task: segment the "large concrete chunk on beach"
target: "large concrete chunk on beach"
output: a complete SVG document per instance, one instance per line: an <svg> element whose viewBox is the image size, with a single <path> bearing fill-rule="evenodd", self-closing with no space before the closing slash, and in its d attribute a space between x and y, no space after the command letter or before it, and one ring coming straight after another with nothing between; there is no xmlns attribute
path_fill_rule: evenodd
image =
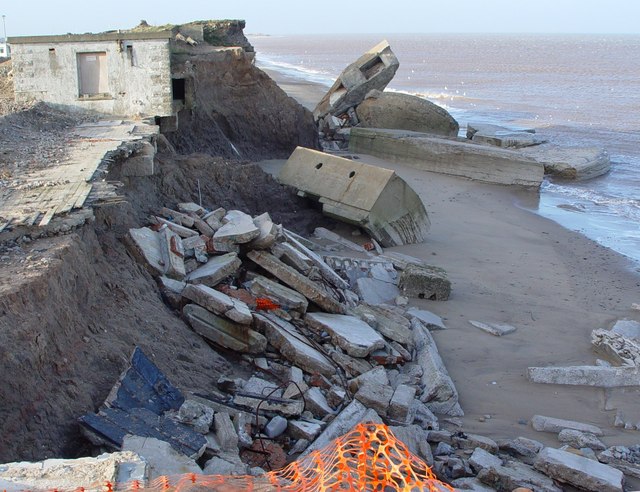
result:
<svg viewBox="0 0 640 492"><path fill-rule="evenodd" d="M339 116L363 101L368 92L374 89L382 91L393 78L399 66L399 62L386 40L372 48L345 69L328 92L317 105L313 113L316 120L330 114Z"/></svg>
<svg viewBox="0 0 640 492"><path fill-rule="evenodd" d="M409 94L373 91L355 110L361 127L394 129L415 131L450 137L457 137L459 129L459 124L445 109L425 99Z"/></svg>
<svg viewBox="0 0 640 492"><path fill-rule="evenodd" d="M540 187L544 174L544 165L518 152L455 140L438 138L424 133L400 130L361 128L351 128L349 151L368 154L408 164L420 170L465 177L489 183Z"/></svg>
<svg viewBox="0 0 640 492"><path fill-rule="evenodd" d="M529 157L544 165L545 173L559 178L581 180L590 179L605 174L609 171L611 166L609 154L605 149L589 147L585 148L549 146L540 146L522 150L524 154Z"/></svg>
<svg viewBox="0 0 640 492"><path fill-rule="evenodd" d="M387 247L424 242L430 223L428 215L420 198L408 184L393 171L338 157L305 148L298 147L290 157L280 172L279 180L283 183L297 188L301 194L318 200L323 206L323 212L328 215L362 227L384 246Z"/></svg>

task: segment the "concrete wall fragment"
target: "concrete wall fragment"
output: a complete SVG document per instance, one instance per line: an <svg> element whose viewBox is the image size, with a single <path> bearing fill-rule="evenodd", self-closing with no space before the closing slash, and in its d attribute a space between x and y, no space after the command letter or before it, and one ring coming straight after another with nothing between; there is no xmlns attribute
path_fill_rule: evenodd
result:
<svg viewBox="0 0 640 492"><path fill-rule="evenodd" d="M281 171L278 179L283 183L297 188L301 194L317 200L323 205L323 213L349 223L363 227L379 242L386 247L424 242L430 223L427 212L420 198L404 180L396 175L393 171L303 148L298 146Z"/></svg>

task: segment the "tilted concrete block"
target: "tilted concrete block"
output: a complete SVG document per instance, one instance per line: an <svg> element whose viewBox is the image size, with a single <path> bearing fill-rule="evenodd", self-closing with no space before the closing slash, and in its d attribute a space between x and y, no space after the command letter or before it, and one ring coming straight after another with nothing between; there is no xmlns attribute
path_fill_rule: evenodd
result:
<svg viewBox="0 0 640 492"><path fill-rule="evenodd" d="M282 183L295 187L304 195L317 200L321 203L325 214L343 221L362 227L375 239L386 247L424 242L430 223L427 212L420 198L410 186L393 171L308 149L298 146L280 172L279 179Z"/></svg>

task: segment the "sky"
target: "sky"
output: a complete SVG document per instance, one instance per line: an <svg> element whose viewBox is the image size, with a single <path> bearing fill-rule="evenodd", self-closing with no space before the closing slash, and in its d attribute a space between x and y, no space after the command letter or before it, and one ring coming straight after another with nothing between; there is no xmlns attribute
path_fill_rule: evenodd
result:
<svg viewBox="0 0 640 492"><path fill-rule="evenodd" d="M171 0L130 0L126 2L83 2L67 0L5 0L0 6L0 15L4 15L7 36L17 36L96 32L134 27L142 19L153 25L170 23L177 24L206 19L245 19L247 23L245 33L254 34L380 33L623 33L640 34L640 0L458 0L446 2L439 0L322 0L315 2L300 0Z"/></svg>

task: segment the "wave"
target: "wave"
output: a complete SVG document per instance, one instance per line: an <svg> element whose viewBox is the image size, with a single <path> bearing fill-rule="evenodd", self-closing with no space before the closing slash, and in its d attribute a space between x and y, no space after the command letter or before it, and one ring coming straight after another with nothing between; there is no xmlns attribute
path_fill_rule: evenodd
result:
<svg viewBox="0 0 640 492"><path fill-rule="evenodd" d="M336 76L326 71L307 67L300 65L272 59L259 55L256 59L257 65L261 68L277 71L291 77L301 79L310 82L316 83L330 87L334 83Z"/></svg>
<svg viewBox="0 0 640 492"><path fill-rule="evenodd" d="M593 212L605 215L609 215L640 223L640 199L611 196L595 190L571 186L565 186L545 181L542 186L542 191L556 194L571 198L579 201L570 205L585 211Z"/></svg>

